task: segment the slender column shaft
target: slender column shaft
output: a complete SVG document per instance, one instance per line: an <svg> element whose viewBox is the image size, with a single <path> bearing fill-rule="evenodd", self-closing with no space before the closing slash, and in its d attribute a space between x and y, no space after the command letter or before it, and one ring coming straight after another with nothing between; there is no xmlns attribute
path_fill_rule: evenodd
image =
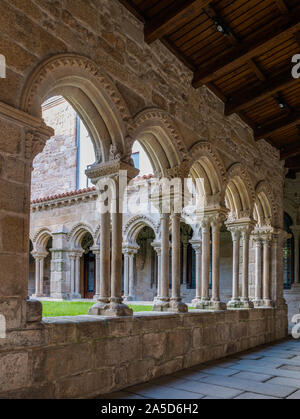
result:
<svg viewBox="0 0 300 419"><path fill-rule="evenodd" d="M134 291L134 260L135 254L133 253L129 255L129 297L133 298L135 294Z"/></svg>
<svg viewBox="0 0 300 419"><path fill-rule="evenodd" d="M262 241L257 239L256 244L256 274L255 293L255 300L260 301L258 300L262 300Z"/></svg>
<svg viewBox="0 0 300 419"><path fill-rule="evenodd" d="M100 296L99 301L105 302L109 302L110 297L111 293L110 278L110 213L106 212L101 214L100 225Z"/></svg>
<svg viewBox="0 0 300 419"><path fill-rule="evenodd" d="M249 245L250 237L248 233L249 232L244 232L243 235L243 263L242 284L242 301L249 301Z"/></svg>
<svg viewBox="0 0 300 419"><path fill-rule="evenodd" d="M41 257L40 260L40 293L43 297L44 291L44 257Z"/></svg>
<svg viewBox="0 0 300 419"><path fill-rule="evenodd" d="M76 273L75 290L75 294L79 295L80 293L80 255L77 255L76 258Z"/></svg>
<svg viewBox="0 0 300 419"><path fill-rule="evenodd" d="M170 249L169 236L169 214L163 214L161 218L161 293L160 297L165 299L169 299L169 253Z"/></svg>
<svg viewBox="0 0 300 419"><path fill-rule="evenodd" d="M95 270L96 286L95 294L98 298L100 294L100 256L99 251L97 251L95 257L96 255L96 268Z"/></svg>
<svg viewBox="0 0 300 419"><path fill-rule="evenodd" d="M122 214L118 212L112 213L112 262L111 285L111 301L119 303L122 301Z"/></svg>
<svg viewBox="0 0 300 419"><path fill-rule="evenodd" d="M172 217L172 298L177 300L180 299L180 242L180 214L173 214Z"/></svg>
<svg viewBox="0 0 300 419"><path fill-rule="evenodd" d="M124 296L126 299L129 295L129 255L128 253L124 253Z"/></svg>
<svg viewBox="0 0 300 419"><path fill-rule="evenodd" d="M202 299L205 300L209 300L209 284L210 262L210 229L209 224L205 224L202 229Z"/></svg>
<svg viewBox="0 0 300 419"><path fill-rule="evenodd" d="M220 300L220 228L222 226L218 223L212 225L212 300L215 301L219 302Z"/></svg>
<svg viewBox="0 0 300 419"><path fill-rule="evenodd" d="M295 260L294 264L295 278L295 284L300 284L300 279L299 260L299 231L296 231L294 236L295 250Z"/></svg>
<svg viewBox="0 0 300 419"><path fill-rule="evenodd" d="M76 257L72 256L70 258L70 282L71 294L73 295L75 292L75 258Z"/></svg>
<svg viewBox="0 0 300 419"><path fill-rule="evenodd" d="M40 262L38 257L36 257L35 260L35 295L38 296L40 295Z"/></svg>
<svg viewBox="0 0 300 419"><path fill-rule="evenodd" d="M155 248L157 255L157 297L160 297L161 295L161 247L157 247Z"/></svg>
<svg viewBox="0 0 300 419"><path fill-rule="evenodd" d="M183 283L186 287L187 283L187 253L188 245L187 243L183 243L183 259L182 261L183 265L182 270L183 279Z"/></svg>
<svg viewBox="0 0 300 419"><path fill-rule="evenodd" d="M201 243L198 244L200 245L194 246L196 257L195 256L196 261L195 265L196 273L196 299L201 299L202 293L201 274Z"/></svg>
<svg viewBox="0 0 300 419"><path fill-rule="evenodd" d="M264 240L263 245L264 253L263 274L263 297L266 302L270 301L271 300L270 293L270 243L268 240Z"/></svg>
<svg viewBox="0 0 300 419"><path fill-rule="evenodd" d="M240 233L241 232L237 231L232 233L233 243L233 285L232 298L235 302L239 300L239 270L240 250Z"/></svg>

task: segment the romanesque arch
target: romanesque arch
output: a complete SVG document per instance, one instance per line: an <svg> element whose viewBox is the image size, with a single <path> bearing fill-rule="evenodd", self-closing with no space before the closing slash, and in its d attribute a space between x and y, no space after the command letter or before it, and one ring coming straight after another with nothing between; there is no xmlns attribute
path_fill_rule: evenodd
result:
<svg viewBox="0 0 300 419"><path fill-rule="evenodd" d="M33 244L34 250L35 251L42 251L42 252L46 251L46 249L49 239L50 239L52 238L52 234L50 230L46 228L41 228L35 233L31 240Z"/></svg>
<svg viewBox="0 0 300 419"><path fill-rule="evenodd" d="M125 122L131 117L126 104L118 90L108 76L102 72L98 66L91 60L81 55L67 53L54 56L42 62L33 72L28 79L22 95L20 109L36 117L41 117L41 106L44 101L53 96L62 95L72 105L85 124L90 134L95 149L96 159L100 162L109 160L111 147L115 148L123 155L125 148Z"/></svg>
<svg viewBox="0 0 300 419"><path fill-rule="evenodd" d="M225 167L217 152L209 142L205 141L200 141L193 145L189 151L191 157L190 166L190 175L194 180L199 179L203 179L198 185L197 192L203 197L207 206L216 205L224 206L225 194L225 188L227 181L227 176Z"/></svg>
<svg viewBox="0 0 300 419"><path fill-rule="evenodd" d="M70 245L72 249L81 249L81 243L84 236L88 233L94 238L93 230L92 227L87 224L83 223L78 223L72 228L67 236L67 240L70 242Z"/></svg>
<svg viewBox="0 0 300 419"><path fill-rule="evenodd" d="M276 204L273 193L269 184L265 181L261 181L256 188L256 198L254 210L254 217L257 221L259 227L269 226L273 227L277 225L278 221L278 217Z"/></svg>
<svg viewBox="0 0 300 419"><path fill-rule="evenodd" d="M159 233L159 228L160 226L151 218L147 216L140 215L130 218L129 220L125 225L123 229L123 242L126 243L131 244L135 244L138 236L141 230L146 226L150 227L154 232L156 237L156 239Z"/></svg>
<svg viewBox="0 0 300 419"><path fill-rule="evenodd" d="M239 163L234 163L228 170L227 175L228 181L225 194L226 206L231 210L230 217L233 219L252 218L253 211L255 200L255 190L253 184L249 175L245 168Z"/></svg>
<svg viewBox="0 0 300 419"><path fill-rule="evenodd" d="M133 141L138 140L142 145L147 153L155 172L159 176L167 176L169 170L181 164L185 159L187 154L187 150L180 132L176 124L168 113L160 109L153 108L142 111L136 115L129 129L129 131Z"/></svg>

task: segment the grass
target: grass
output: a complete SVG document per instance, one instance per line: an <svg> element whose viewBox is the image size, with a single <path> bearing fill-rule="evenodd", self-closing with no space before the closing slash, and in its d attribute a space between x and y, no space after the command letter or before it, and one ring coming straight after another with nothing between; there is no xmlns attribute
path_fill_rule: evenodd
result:
<svg viewBox="0 0 300 419"><path fill-rule="evenodd" d="M68 316L87 315L89 308L96 304L93 302L62 302L42 301L43 311L43 317L55 317ZM130 308L135 312L153 311L151 306L130 305Z"/></svg>

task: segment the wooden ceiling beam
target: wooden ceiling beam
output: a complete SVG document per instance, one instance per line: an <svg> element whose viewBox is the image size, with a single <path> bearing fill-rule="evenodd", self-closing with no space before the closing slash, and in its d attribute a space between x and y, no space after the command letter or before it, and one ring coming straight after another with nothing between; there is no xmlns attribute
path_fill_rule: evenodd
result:
<svg viewBox="0 0 300 419"><path fill-rule="evenodd" d="M272 30L269 28L263 28L256 32L255 36L250 41L239 44L230 52L218 57L215 61L211 62L208 66L202 69L198 69L195 73L193 81L193 86L197 88L222 76L232 71L257 56L265 52L284 37L288 37L300 30L300 9L299 7L291 13L283 16L275 25L274 23Z"/></svg>
<svg viewBox="0 0 300 419"><path fill-rule="evenodd" d="M193 18L202 11L203 8L210 4L212 0L187 0L183 1L177 0L172 7L172 10L168 14L164 15L163 14L154 17L146 23L145 28L145 41L149 44L171 32L181 27L185 22L191 18Z"/></svg>
<svg viewBox="0 0 300 419"><path fill-rule="evenodd" d="M281 131L284 128L288 128L292 127L297 126L300 120L300 111L293 111L284 118L275 121L271 121L269 124L255 130L255 134L256 140L263 139Z"/></svg>
<svg viewBox="0 0 300 419"><path fill-rule="evenodd" d="M120 3L126 8L138 19L142 22L145 23L145 19L138 9L132 2L131 0L119 0Z"/></svg>
<svg viewBox="0 0 300 419"><path fill-rule="evenodd" d="M289 10L284 0L275 0L276 3L279 9L282 14L286 14L289 13Z"/></svg>
<svg viewBox="0 0 300 419"><path fill-rule="evenodd" d="M281 152L281 158L282 160L286 160L290 158L294 157L300 154L300 145L298 140L298 144L290 146L291 147L287 147L282 151Z"/></svg>
<svg viewBox="0 0 300 419"><path fill-rule="evenodd" d="M258 102L277 93L281 90L288 87L293 85L298 81L291 77L291 73L290 70L285 73L265 81L262 85L254 88L250 88L233 95L227 103L225 107L225 114L230 115L234 113Z"/></svg>

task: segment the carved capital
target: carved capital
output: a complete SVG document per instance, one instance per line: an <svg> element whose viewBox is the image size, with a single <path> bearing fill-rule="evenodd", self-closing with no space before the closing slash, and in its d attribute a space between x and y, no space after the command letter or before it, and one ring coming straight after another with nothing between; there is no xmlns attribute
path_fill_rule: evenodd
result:
<svg viewBox="0 0 300 419"><path fill-rule="evenodd" d="M46 144L46 142L48 138L40 133L36 131L27 131L25 137L25 159L29 160L32 162L37 155L42 152Z"/></svg>

